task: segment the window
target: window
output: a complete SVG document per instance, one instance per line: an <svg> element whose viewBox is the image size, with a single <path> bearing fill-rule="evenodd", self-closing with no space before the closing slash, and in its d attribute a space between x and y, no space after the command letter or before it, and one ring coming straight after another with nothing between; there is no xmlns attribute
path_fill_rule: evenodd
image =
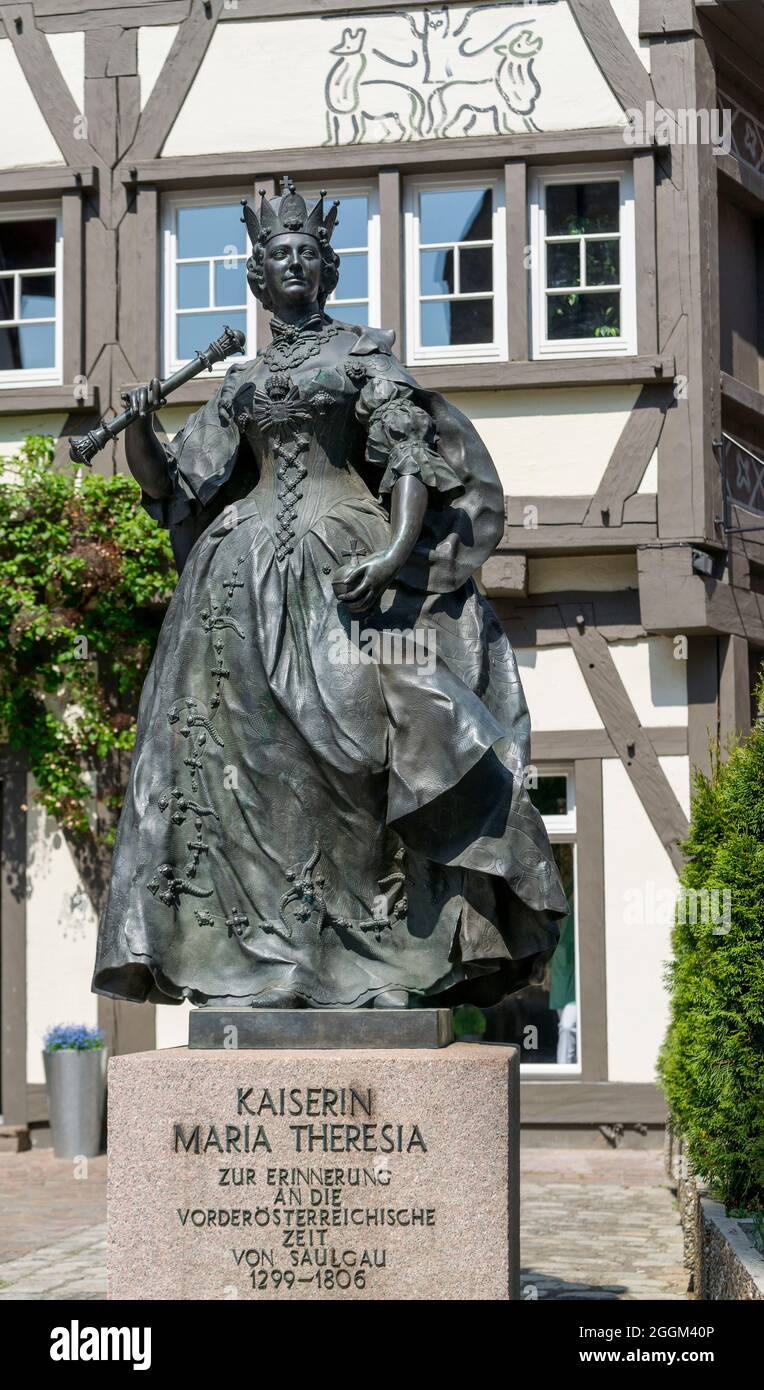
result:
<svg viewBox="0 0 764 1390"><path fill-rule="evenodd" d="M58 208L35 207L31 209L3 208L0 212L0 385L56 383L61 381L61 283L62 243Z"/></svg>
<svg viewBox="0 0 764 1390"><path fill-rule="evenodd" d="M502 186L499 181L463 180L446 185L429 181L408 185L405 214L407 310L407 354L411 362L488 361L507 357L505 228Z"/></svg>
<svg viewBox="0 0 764 1390"><path fill-rule="evenodd" d="M206 197L168 198L165 211L165 337L164 348L165 370L169 373L193 357L221 334L225 325L246 333L248 354L253 355L255 348L255 302L247 286L245 266L249 250L245 227L241 219L241 197L229 194Z"/></svg>
<svg viewBox="0 0 764 1390"><path fill-rule="evenodd" d="M533 343L535 356L584 356L605 353L633 353L637 352L634 259L634 208L631 171L607 169L584 172L578 170L541 173L532 181L530 211L533 276Z"/></svg>
<svg viewBox="0 0 764 1390"><path fill-rule="evenodd" d="M327 309L331 316L343 322L365 326L380 326L379 219L374 192L370 189L360 191L356 189L345 192L331 191L324 202L327 211L333 197L341 199L337 222L331 244L340 256L340 279L335 291L327 301ZM309 205L317 194L305 198Z"/></svg>
<svg viewBox="0 0 764 1390"><path fill-rule="evenodd" d="M571 771L546 768L538 775L536 788L528 788L531 799L542 816L552 844L554 856L571 909L570 915L559 922L560 940L552 959L541 969L538 979L500 1004L485 1010L486 1022L485 1041L512 1043L519 1047L524 1073L580 1073L578 937L576 919L576 818L574 781Z"/></svg>

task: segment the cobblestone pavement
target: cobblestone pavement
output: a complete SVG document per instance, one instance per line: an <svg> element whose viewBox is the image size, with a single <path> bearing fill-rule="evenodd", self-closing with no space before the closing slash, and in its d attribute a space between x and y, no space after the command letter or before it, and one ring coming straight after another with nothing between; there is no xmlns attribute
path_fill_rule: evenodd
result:
<svg viewBox="0 0 764 1390"><path fill-rule="evenodd" d="M524 1298L565 1300L687 1300L687 1275L682 1263L683 1243L676 1202L666 1184L662 1152L647 1150L593 1150L526 1148L523 1154L521 1201L521 1284Z"/></svg>
<svg viewBox="0 0 764 1390"><path fill-rule="evenodd" d="M687 1298L681 1236L675 1204L665 1184L662 1156L658 1151L524 1149L522 1167L522 1284L524 1297L556 1300L680 1299ZM18 1155L0 1155L0 1207L4 1213L0 1235L0 1299L62 1299L97 1300L105 1298L105 1158L89 1161L87 1177L75 1178L73 1164L55 1159L49 1149Z"/></svg>

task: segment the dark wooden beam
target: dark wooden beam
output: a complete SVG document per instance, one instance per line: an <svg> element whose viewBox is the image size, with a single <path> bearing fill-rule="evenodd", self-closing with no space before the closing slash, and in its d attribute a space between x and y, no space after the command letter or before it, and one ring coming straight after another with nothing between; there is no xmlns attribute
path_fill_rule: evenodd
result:
<svg viewBox="0 0 764 1390"><path fill-rule="evenodd" d="M145 26L178 24L186 20L192 0L136 0L132 5L121 0L117 8L92 7L80 9L76 13L52 10L44 15L39 13L39 0L35 0L38 30L50 33L87 31L118 25L126 29L137 29Z"/></svg>
<svg viewBox="0 0 764 1390"><path fill-rule="evenodd" d="M27 1124L26 1055L27 1030L26 856L27 794L26 764L21 754L5 749L0 754L0 792L2 799L0 830L0 1023L0 1098L4 1123L18 1125Z"/></svg>
<svg viewBox="0 0 764 1390"><path fill-rule="evenodd" d="M531 758L533 763L556 763L582 760L586 762L615 757L615 751L607 730L591 730L531 731ZM688 729L682 726L648 726L646 732L658 756L680 756L688 754ZM577 793L579 824L583 824L580 804ZM504 624L512 641L513 637L511 625Z"/></svg>
<svg viewBox="0 0 764 1390"><path fill-rule="evenodd" d="M72 383L83 374L84 358L84 324L83 319L84 281L83 252L84 248L82 195L76 188L62 192L63 277L63 309L65 329L63 335L63 374L65 383ZM87 394L87 382L78 383L80 394ZM77 403L72 399L71 407Z"/></svg>
<svg viewBox="0 0 764 1390"><path fill-rule="evenodd" d="M583 605L561 605L561 615L582 674L603 723L656 833L678 873L684 863L679 843L686 838L688 827L687 818L659 762L654 748L641 724L603 636L592 624L592 613Z"/></svg>
<svg viewBox="0 0 764 1390"><path fill-rule="evenodd" d="M378 177L378 194L380 221L381 319L383 328L394 330L398 353L403 354L403 333L404 311L402 260L402 233L403 225L401 201L401 178L398 169L380 170Z"/></svg>
<svg viewBox="0 0 764 1390"><path fill-rule="evenodd" d="M602 762L597 758L577 758L574 765L577 833L577 902L580 997L578 1003L581 1074L586 1083L607 1080L608 1070L604 830L603 814Z"/></svg>
<svg viewBox="0 0 764 1390"><path fill-rule="evenodd" d="M657 1086L647 1083L589 1082L573 1078L564 1082L552 1077L548 1080L534 1079L521 1080L521 1120L524 1125L596 1125L607 1123L664 1125L667 1117L665 1100Z"/></svg>
<svg viewBox="0 0 764 1390"><path fill-rule="evenodd" d="M644 110L648 101L655 100L650 76L625 34L609 0L568 0L570 8L581 32L598 66L621 106L626 110Z"/></svg>
<svg viewBox="0 0 764 1390"><path fill-rule="evenodd" d="M640 354L655 354L658 350L657 313L657 290L655 161L653 152L637 152L634 157L633 168L635 211L635 268L637 292L637 345Z"/></svg>
<svg viewBox="0 0 764 1390"><path fill-rule="evenodd" d="M712 760L712 749L718 738L718 642L716 636L696 636L688 639L687 677L688 699L688 750L691 769L697 768L706 776L710 775Z"/></svg>
<svg viewBox="0 0 764 1390"><path fill-rule="evenodd" d="M0 16L22 70L39 106L44 119L65 160L74 168L96 162L93 147L86 138L77 138L81 132L81 115L61 72L45 35L36 28L33 5L24 0L12 5L0 3Z"/></svg>
<svg viewBox="0 0 764 1390"><path fill-rule="evenodd" d="M0 171L0 200L11 201L20 198L47 198L58 195L68 190L87 190L96 187L97 177L95 167L86 165L79 168L66 165L23 167Z"/></svg>
<svg viewBox="0 0 764 1390"><path fill-rule="evenodd" d="M636 494L650 460L659 440L667 409L672 399L671 388L661 385L651 385L643 387L621 433L584 519L584 526L618 526L622 523L625 504L629 497Z"/></svg>
<svg viewBox="0 0 764 1390"><path fill-rule="evenodd" d="M506 244L508 300L508 339L510 360L524 362L529 359L529 260L528 255L529 243L527 203L527 166L525 160L511 160L505 164Z"/></svg>
<svg viewBox="0 0 764 1390"><path fill-rule="evenodd" d="M374 178L380 169L394 167L418 173L480 168L499 168L509 159L526 159L537 164L622 159L636 150L653 148L649 139L625 146L622 126L601 129L542 132L484 137L467 137L331 147L306 147L252 151L228 154L157 157L146 152L137 141L123 162L122 180L179 188L203 187L248 181L259 168L290 173L296 180L338 180L353 176ZM163 125L163 142L178 110L174 107L170 115L169 96L161 104L167 118ZM181 100L179 75L175 87L175 102ZM153 91L142 117L142 125L154 96Z"/></svg>
<svg viewBox="0 0 764 1390"><path fill-rule="evenodd" d="M224 0L210 0L205 4L193 4L187 19L182 22L140 118L136 135L129 152L129 159L153 159L159 156L164 143L195 78L213 35L217 21L223 8ZM258 165L268 162L260 160Z"/></svg>

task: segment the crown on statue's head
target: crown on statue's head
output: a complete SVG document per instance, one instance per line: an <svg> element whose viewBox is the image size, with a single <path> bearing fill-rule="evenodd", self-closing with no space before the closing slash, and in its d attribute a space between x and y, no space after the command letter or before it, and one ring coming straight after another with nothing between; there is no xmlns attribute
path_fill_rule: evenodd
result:
<svg viewBox="0 0 764 1390"><path fill-rule="evenodd" d="M242 200L243 220L246 224L253 247L265 244L276 235L292 232L301 232L311 235L323 245L329 242L336 222L339 200L334 200L325 217L324 212L324 198L327 190L322 190L316 203L309 209L303 197L296 191L292 179L285 175L281 181L281 196L272 200L267 199L265 190L260 190L260 204L259 215L249 206L247 200Z"/></svg>

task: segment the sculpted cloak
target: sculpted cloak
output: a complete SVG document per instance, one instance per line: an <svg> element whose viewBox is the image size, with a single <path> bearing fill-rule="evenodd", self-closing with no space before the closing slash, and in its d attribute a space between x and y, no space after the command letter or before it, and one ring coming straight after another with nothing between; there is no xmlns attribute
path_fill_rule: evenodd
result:
<svg viewBox="0 0 764 1390"><path fill-rule="evenodd" d="M318 315L289 371L274 371L266 352L231 368L216 393L167 446L174 491L168 500L143 504L170 531L180 574L140 703L136 749L115 851L111 888L99 935L94 990L119 998L218 1005L361 1007L390 989L406 989L412 1004L494 1003L525 984L551 954L567 905L545 830L523 783L529 756L529 720L511 645L471 574L490 556L503 531L503 493L493 463L469 420L440 396L421 388L391 353L392 334L340 324ZM409 560L371 613L353 621L331 587L341 571L389 544L388 493L403 473L415 473L429 488L425 524Z"/></svg>

